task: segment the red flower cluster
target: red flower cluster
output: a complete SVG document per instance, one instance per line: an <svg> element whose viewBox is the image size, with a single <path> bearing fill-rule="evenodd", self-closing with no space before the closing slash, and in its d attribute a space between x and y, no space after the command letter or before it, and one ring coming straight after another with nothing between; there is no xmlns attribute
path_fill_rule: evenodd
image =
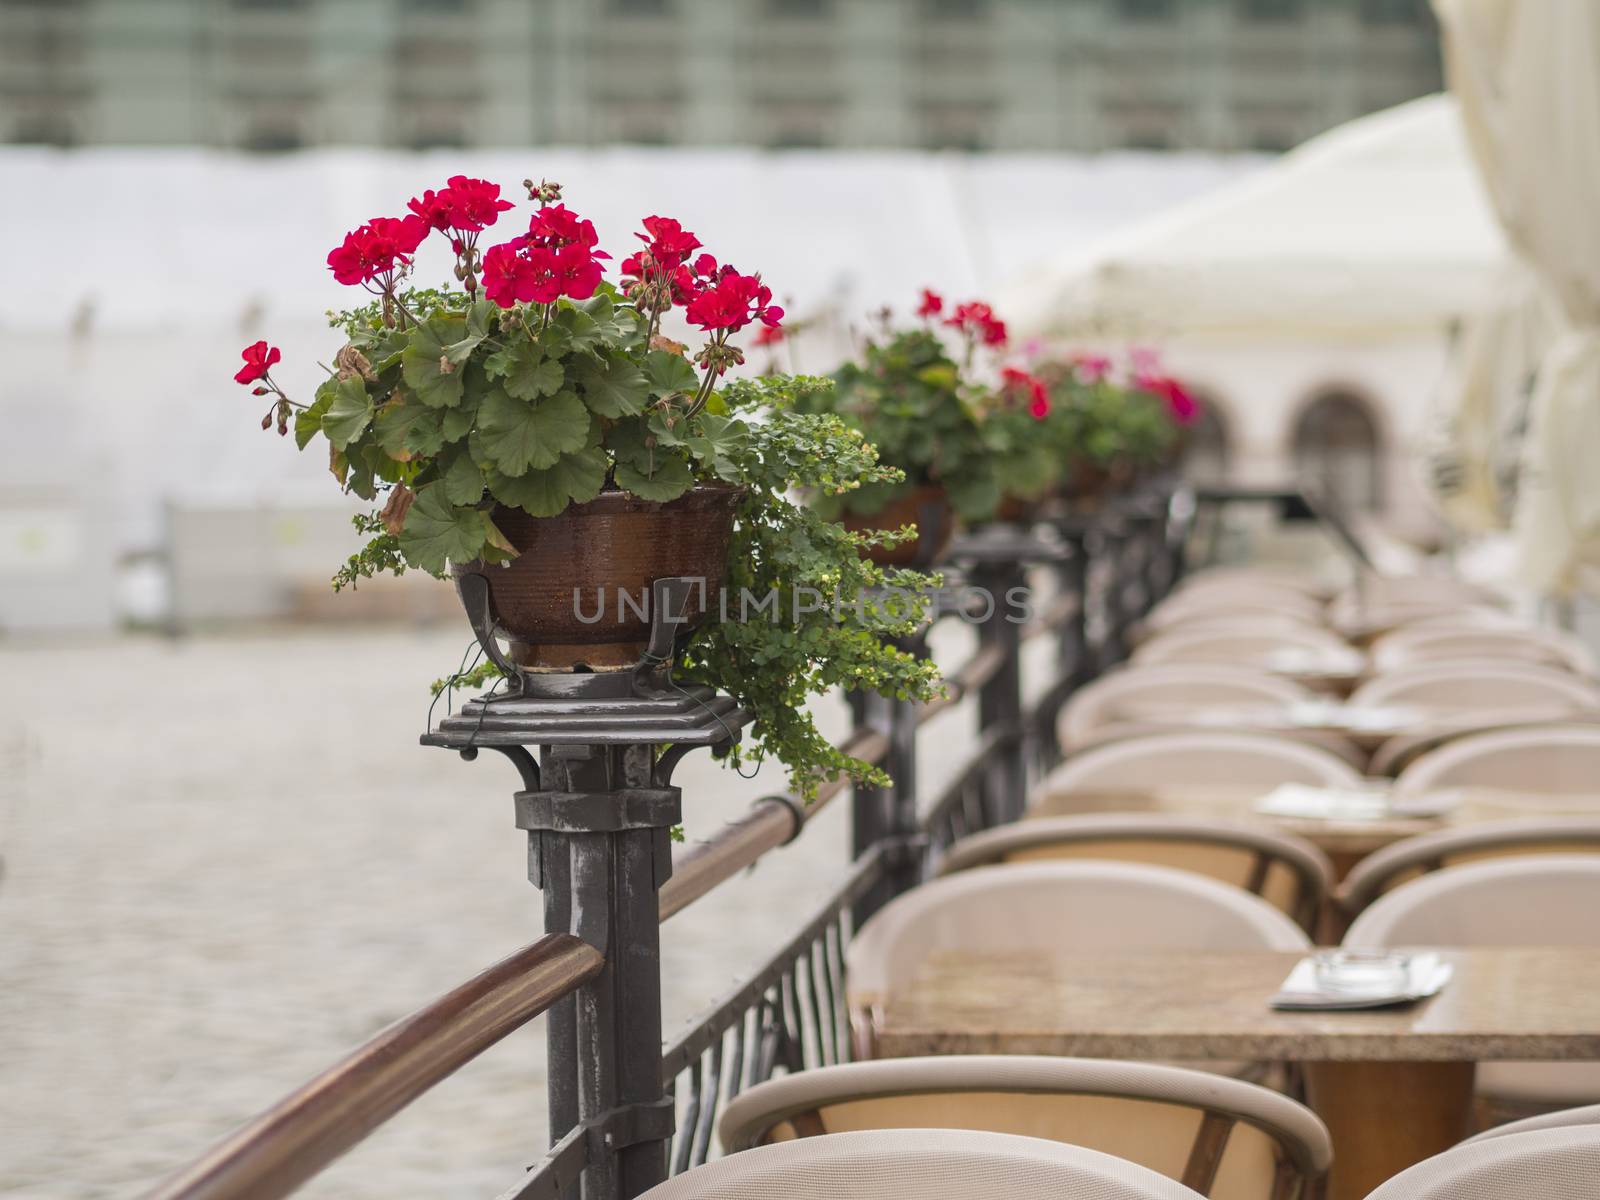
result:
<svg viewBox="0 0 1600 1200"><path fill-rule="evenodd" d="M376 280L384 291L392 290L396 271L411 263L411 257L429 232L429 226L421 217L413 215L403 218L377 217L347 234L341 244L328 254L327 262L337 281L345 285L368 285Z"/></svg>
<svg viewBox="0 0 1600 1200"><path fill-rule="evenodd" d="M548 304L563 296L579 301L593 295L601 280L603 269L601 262L611 255L596 249L598 237L592 222L582 218L559 203L539 209L531 219L528 235L490 248L483 261L483 279L486 296L504 309L518 302Z"/></svg>
<svg viewBox="0 0 1600 1200"><path fill-rule="evenodd" d="M1167 375L1154 373L1141 373L1136 376L1134 382L1139 389L1162 398L1174 420L1181 425L1189 425L1199 413L1199 402L1179 381Z"/></svg>
<svg viewBox="0 0 1600 1200"><path fill-rule="evenodd" d="M1003 346L1007 340L1007 332L1005 324L994 316L992 308L986 303L975 301L957 305L952 314L944 323L961 331L967 338L977 340L988 346Z"/></svg>
<svg viewBox="0 0 1600 1200"><path fill-rule="evenodd" d="M922 288L921 301L915 312L916 317L927 319L940 315L943 310L944 301L942 297L928 288Z"/></svg>
<svg viewBox="0 0 1600 1200"><path fill-rule="evenodd" d="M770 303L772 295L771 289L762 284L759 275L743 276L730 266L723 266L714 282L704 287L687 302L686 315L688 322L708 332L720 330L736 332L757 319L767 327L778 327L783 316L783 309Z"/></svg>
<svg viewBox="0 0 1600 1200"><path fill-rule="evenodd" d="M1027 395L1029 402L1029 413L1036 420L1044 420L1052 409L1047 386L1039 379L1028 372L1014 367L1004 367L1002 371L1002 390L1015 391Z"/></svg>
<svg viewBox="0 0 1600 1200"><path fill-rule="evenodd" d="M635 237L646 244L645 251L629 256L620 266L623 275L642 276L646 268L645 256L654 268L671 273L687 262L689 255L703 245L693 233L683 229L681 223L674 219L653 215L643 219L644 233L636 233ZM710 257L703 255L701 261Z"/></svg>
<svg viewBox="0 0 1600 1200"><path fill-rule="evenodd" d="M777 345L785 340L785 334L782 328L776 325L763 325L755 334L752 340L753 345L765 347Z"/></svg>
<svg viewBox="0 0 1600 1200"><path fill-rule="evenodd" d="M495 223L500 213L512 209L512 202L500 198L500 186L483 180L458 175L449 178L447 187L437 192L430 189L408 202L408 210L425 222L429 228L442 231L453 230L463 233L477 233ZM461 248L460 239L453 239L459 254Z"/></svg>

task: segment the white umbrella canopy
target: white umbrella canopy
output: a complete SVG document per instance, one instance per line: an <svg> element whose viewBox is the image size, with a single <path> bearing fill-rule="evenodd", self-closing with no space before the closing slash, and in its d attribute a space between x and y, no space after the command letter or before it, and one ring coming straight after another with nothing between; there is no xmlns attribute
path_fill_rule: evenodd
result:
<svg viewBox="0 0 1600 1200"><path fill-rule="evenodd" d="M1557 326L1538 365L1517 487L1514 525L1525 582L1546 591L1572 591L1585 567L1600 564L1600 479L1593 466L1600 447L1600 207L1600 5L1586 0L1434 0L1445 35L1447 76L1460 105L1475 157L1508 238L1556 307Z"/></svg>
<svg viewBox="0 0 1600 1200"><path fill-rule="evenodd" d="M1021 332L1069 337L1178 338L1183 336L1384 339L1440 330L1487 299L1495 270L1505 260L1505 243L1474 174L1453 101L1434 95L1355 121L1309 141L1264 171L1110 238L1088 253L1070 251L1003 292L1004 314Z"/></svg>

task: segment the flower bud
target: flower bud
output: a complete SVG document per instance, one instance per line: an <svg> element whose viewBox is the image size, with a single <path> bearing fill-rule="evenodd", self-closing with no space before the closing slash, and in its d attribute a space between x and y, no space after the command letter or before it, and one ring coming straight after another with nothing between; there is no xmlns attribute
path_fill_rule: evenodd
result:
<svg viewBox="0 0 1600 1200"><path fill-rule="evenodd" d="M272 415L270 412L262 418L261 429L265 431L271 428L272 422Z"/></svg>
<svg viewBox="0 0 1600 1200"><path fill-rule="evenodd" d="M257 386L252 389L252 395L257 396L264 396L269 394L270 390L264 386Z"/></svg>

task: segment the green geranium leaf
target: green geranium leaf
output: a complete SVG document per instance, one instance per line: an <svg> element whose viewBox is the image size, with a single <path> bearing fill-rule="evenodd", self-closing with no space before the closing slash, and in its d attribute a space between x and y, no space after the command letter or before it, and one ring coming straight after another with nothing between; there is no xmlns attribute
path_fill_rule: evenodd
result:
<svg viewBox="0 0 1600 1200"><path fill-rule="evenodd" d="M407 454L431 456L441 449L445 441L442 425L443 410L431 409L406 395L386 404L376 415L373 428L379 443L392 458L404 458Z"/></svg>
<svg viewBox="0 0 1600 1200"><path fill-rule="evenodd" d="M507 393L520 400L530 400L555 394L565 381L565 373L559 361L544 358L541 350L532 343L524 340L493 355L485 364L488 373L501 379L501 385Z"/></svg>
<svg viewBox="0 0 1600 1200"><path fill-rule="evenodd" d="M618 463L615 475L617 485L644 500L667 501L684 494L693 484L693 479L687 462L677 454L658 454L654 470L647 474L628 464Z"/></svg>
<svg viewBox="0 0 1600 1200"><path fill-rule="evenodd" d="M506 476L520 476L530 469L541 470L551 466L564 454L582 449L589 438L590 415L574 391L566 390L532 403L514 398L497 387L488 393L480 406L478 416L478 445L482 453Z"/></svg>
<svg viewBox="0 0 1600 1200"><path fill-rule="evenodd" d="M518 508L534 516L555 516L573 502L581 503L595 498L605 484L607 465L605 454L598 446L587 446L578 452L563 455L549 468L529 471L520 477L508 477L493 469L485 473L491 494L502 503Z"/></svg>
<svg viewBox="0 0 1600 1200"><path fill-rule="evenodd" d="M651 391L658 395L668 396L680 393L693 393L699 388L700 380L692 364L682 356L665 350L649 351L645 358L645 372L650 384Z"/></svg>
<svg viewBox="0 0 1600 1200"><path fill-rule="evenodd" d="M594 359L584 358L573 362L573 380L583 388L585 401L590 409L603 417L614 418L635 415L643 411L649 395L649 381L639 367L624 356Z"/></svg>
<svg viewBox="0 0 1600 1200"><path fill-rule="evenodd" d="M741 421L716 414L702 413L696 423L696 430L685 441L695 461L703 467L709 469L720 478L731 481L738 479L741 473L737 453L748 444L748 427Z"/></svg>
<svg viewBox="0 0 1600 1200"><path fill-rule="evenodd" d="M440 483L448 500L455 505L476 505L482 498L485 485L484 475L464 446L456 450L448 463L441 472Z"/></svg>
<svg viewBox="0 0 1600 1200"><path fill-rule="evenodd" d="M323 432L335 447L343 449L358 438L371 424L374 414L373 401L366 391L363 381L356 375L336 382L330 403L322 417L321 426Z"/></svg>
<svg viewBox="0 0 1600 1200"><path fill-rule="evenodd" d="M488 538L489 514L476 508L452 505L439 483L422 488L411 506L399 537L400 547L408 562L435 575L442 575L449 562L465 563L479 558Z"/></svg>
<svg viewBox="0 0 1600 1200"><path fill-rule="evenodd" d="M645 421L638 419L623 419L614 423L605 433L604 445L619 464L624 463L632 464L642 471L648 472L655 459L654 440Z"/></svg>
<svg viewBox="0 0 1600 1200"><path fill-rule="evenodd" d="M314 436L322 430L322 419L333 402L336 381L330 380L318 388L314 402L307 408L297 411L295 419L294 434L298 450L304 450Z"/></svg>
<svg viewBox="0 0 1600 1200"><path fill-rule="evenodd" d="M458 317L436 314L412 330L410 343L402 354L402 374L405 381L429 407L453 407L461 401L463 388L462 372L456 364L465 360L484 336L467 333L465 321ZM465 352L459 351L465 345Z"/></svg>
<svg viewBox="0 0 1600 1200"><path fill-rule="evenodd" d="M567 348L571 350L591 350L603 342L606 331L594 317L574 306L559 310L551 327L565 331Z"/></svg>

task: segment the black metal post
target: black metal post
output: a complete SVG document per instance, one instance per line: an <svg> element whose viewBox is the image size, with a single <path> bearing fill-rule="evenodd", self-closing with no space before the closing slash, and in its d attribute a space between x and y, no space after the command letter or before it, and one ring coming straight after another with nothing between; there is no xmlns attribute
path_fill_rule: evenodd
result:
<svg viewBox="0 0 1600 1200"><path fill-rule="evenodd" d="M980 687L978 695L978 724L983 734L1001 730L1003 737L989 757L984 774L984 803L991 825L1020 819L1026 802L1026 747L1024 743L1021 662L1021 634L1027 595L1027 574L1020 559L983 561L972 566L970 580L984 618L976 624L980 647L997 647L1002 655L1002 666Z"/></svg>

